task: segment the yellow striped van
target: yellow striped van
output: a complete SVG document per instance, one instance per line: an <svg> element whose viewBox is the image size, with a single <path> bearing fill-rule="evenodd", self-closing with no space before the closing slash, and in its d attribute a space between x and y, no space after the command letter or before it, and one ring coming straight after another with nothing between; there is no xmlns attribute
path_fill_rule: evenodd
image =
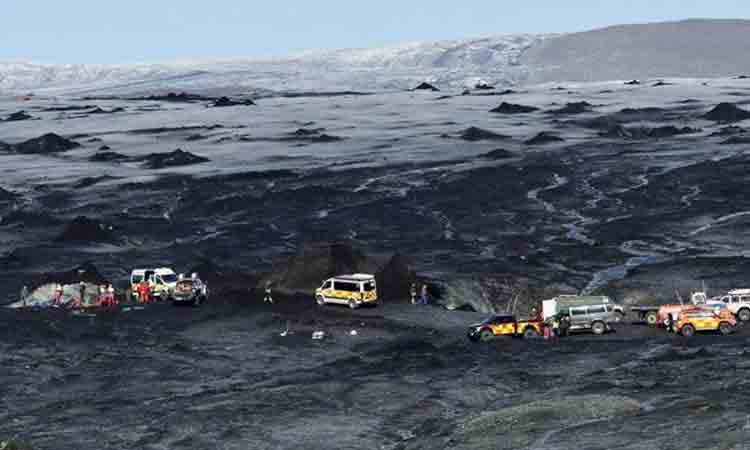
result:
<svg viewBox="0 0 750 450"><path fill-rule="evenodd" d="M366 274L354 274L350 275L343 275L334 277L327 280L315 292L316 301L320 306L330 303L346 305L354 309L366 304L375 305L378 301L376 282L374 275Z"/></svg>

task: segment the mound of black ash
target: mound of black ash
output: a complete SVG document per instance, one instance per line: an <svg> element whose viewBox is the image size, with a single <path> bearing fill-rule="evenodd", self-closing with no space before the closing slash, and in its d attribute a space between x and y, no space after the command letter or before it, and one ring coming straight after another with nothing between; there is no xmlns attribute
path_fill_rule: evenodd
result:
<svg viewBox="0 0 750 450"><path fill-rule="evenodd" d="M185 92L177 93L171 92L164 95L153 95L143 98L137 99L140 100L159 101L174 102L178 103L182 102L186 102L186 103L198 101L205 100L205 98L199 95L191 94Z"/></svg>
<svg viewBox="0 0 750 450"><path fill-rule="evenodd" d="M63 152L80 147L79 143L62 137L53 133L49 133L37 138L32 139L10 146L10 150L24 154L50 154Z"/></svg>
<svg viewBox="0 0 750 450"><path fill-rule="evenodd" d="M680 128L673 126L665 126L653 128L641 127L633 127L629 128L621 125L615 125L607 130L599 133L599 136L609 138L638 139L647 139L651 138L655 139L672 137L674 136L699 133L702 130L689 127L684 127Z"/></svg>
<svg viewBox="0 0 750 450"><path fill-rule="evenodd" d="M137 159L135 160L144 162L144 167L151 169L158 169L191 165L203 163L211 161L207 158L203 157L184 151L181 149L177 149L172 152L164 153L153 153Z"/></svg>
<svg viewBox="0 0 750 450"><path fill-rule="evenodd" d="M400 254L395 254L385 265L376 272L376 281L378 288L378 294L381 301L386 301L390 302L399 301L404 301L411 298L409 295L411 286L416 280L416 275L412 268L410 263L407 258Z"/></svg>
<svg viewBox="0 0 750 450"><path fill-rule="evenodd" d="M426 82L423 82L413 89L414 90L427 90L437 92L440 90L438 88Z"/></svg>
<svg viewBox="0 0 750 450"><path fill-rule="evenodd" d="M527 145L542 145L552 143L560 142L564 142L564 139L554 134L547 132L541 132L529 140L523 142Z"/></svg>
<svg viewBox="0 0 750 450"><path fill-rule="evenodd" d="M102 176L96 177L86 177L80 180L72 186L76 189L81 189L93 186L104 181L115 179L114 177L106 175Z"/></svg>
<svg viewBox="0 0 750 450"><path fill-rule="evenodd" d="M581 114L589 111L592 105L587 102L583 101L579 102L568 103L562 108L550 111L551 114L560 115L568 115Z"/></svg>
<svg viewBox="0 0 750 450"><path fill-rule="evenodd" d="M105 110L99 107L95 107L95 108L91 110L86 112L86 113L91 115L102 114L113 114L123 112L125 111L125 109L121 107L117 107L112 109L113 110Z"/></svg>
<svg viewBox="0 0 750 450"><path fill-rule="evenodd" d="M24 111L20 111L11 114L3 121L8 122L21 121L30 120L34 117L30 115Z"/></svg>
<svg viewBox="0 0 750 450"><path fill-rule="evenodd" d="M713 121L727 123L737 122L750 119L750 111L744 110L731 103L721 103L703 116L703 118Z"/></svg>
<svg viewBox="0 0 750 450"><path fill-rule="evenodd" d="M44 112L70 112L90 110L98 107L95 105L72 105L70 106L63 106L51 107L41 110Z"/></svg>
<svg viewBox="0 0 750 450"><path fill-rule="evenodd" d="M503 140L511 138L509 136L497 133L476 127L472 126L463 131L460 136L461 139L472 142L476 141L489 140Z"/></svg>
<svg viewBox="0 0 750 450"><path fill-rule="evenodd" d="M238 100L234 100L227 97L223 96L213 102L212 107L221 107L244 106L252 106L257 104L249 99Z"/></svg>
<svg viewBox="0 0 750 450"><path fill-rule="evenodd" d="M517 104L513 104L504 102L497 107L489 111L493 113L508 114L520 114L533 112L539 110L536 107Z"/></svg>
<svg viewBox="0 0 750 450"><path fill-rule="evenodd" d="M104 223L84 216L79 216L69 223L64 231L56 239L57 242L97 242L102 243L115 241L114 228L110 225Z"/></svg>
<svg viewBox="0 0 750 450"><path fill-rule="evenodd" d="M290 134L290 136L281 140L297 141L301 141L313 143L324 143L337 142L346 138L338 136L324 133L325 128L316 128L312 129L304 128L300 128Z"/></svg>
<svg viewBox="0 0 750 450"><path fill-rule="evenodd" d="M89 161L94 162L114 162L127 161L129 157L120 153L109 151L101 151L89 157Z"/></svg>
<svg viewBox="0 0 750 450"><path fill-rule="evenodd" d="M497 149L478 156L481 158L496 160L512 158L516 156L515 154L507 150L503 149Z"/></svg>

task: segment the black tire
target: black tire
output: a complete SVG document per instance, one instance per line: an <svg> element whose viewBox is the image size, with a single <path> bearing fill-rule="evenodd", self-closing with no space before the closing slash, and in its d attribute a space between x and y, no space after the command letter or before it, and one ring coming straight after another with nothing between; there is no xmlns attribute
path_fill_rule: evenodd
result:
<svg viewBox="0 0 750 450"><path fill-rule="evenodd" d="M599 321L592 323L592 327L591 329L594 335L602 335L606 332L607 328L605 323L600 321Z"/></svg>
<svg viewBox="0 0 750 450"><path fill-rule="evenodd" d="M646 323L650 326L656 326L658 317L656 311L650 311L646 313L645 317Z"/></svg>
<svg viewBox="0 0 750 450"><path fill-rule="evenodd" d="M730 334L733 332L733 328L731 324L727 322L721 322L719 325L719 332L723 335L725 336Z"/></svg>
<svg viewBox="0 0 750 450"><path fill-rule="evenodd" d="M348 303L349 308L351 309L355 309L358 307L357 303L354 299L350 299Z"/></svg>
<svg viewBox="0 0 750 450"><path fill-rule="evenodd" d="M480 333L479 337L482 342L488 342L494 338L494 334L491 330L487 329L483 329Z"/></svg>
<svg viewBox="0 0 750 450"><path fill-rule="evenodd" d="M741 308L737 313L737 317L740 321L745 322L746 322L750 321L750 309L746 308Z"/></svg>
<svg viewBox="0 0 750 450"><path fill-rule="evenodd" d="M535 328L534 328L530 326L525 329L523 333L523 337L526 339L530 339L538 337L539 333L537 332Z"/></svg>
<svg viewBox="0 0 750 450"><path fill-rule="evenodd" d="M689 324L685 324L680 331L680 334L685 337L692 337L695 333L695 328L691 325Z"/></svg>
<svg viewBox="0 0 750 450"><path fill-rule="evenodd" d="M322 306L326 305L325 304L325 300L323 296L319 295L317 296L316 297L316 301L317 305Z"/></svg>

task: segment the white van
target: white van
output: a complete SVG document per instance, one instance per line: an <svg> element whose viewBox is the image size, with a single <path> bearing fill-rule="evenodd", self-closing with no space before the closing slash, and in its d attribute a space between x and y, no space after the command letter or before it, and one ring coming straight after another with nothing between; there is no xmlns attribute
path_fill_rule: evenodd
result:
<svg viewBox="0 0 750 450"><path fill-rule="evenodd" d="M136 269L132 271L130 280L131 286L131 292L134 298L138 298L137 287L144 279L149 283L153 296L166 300L171 298L177 284L178 277L174 270L170 268L158 268L154 269Z"/></svg>
<svg viewBox="0 0 750 450"><path fill-rule="evenodd" d="M325 281L320 288L315 291L316 302L321 306L327 303L333 303L346 305L354 309L366 304L375 305L378 301L376 282L374 275L366 274L354 274L350 275L343 275L331 278Z"/></svg>

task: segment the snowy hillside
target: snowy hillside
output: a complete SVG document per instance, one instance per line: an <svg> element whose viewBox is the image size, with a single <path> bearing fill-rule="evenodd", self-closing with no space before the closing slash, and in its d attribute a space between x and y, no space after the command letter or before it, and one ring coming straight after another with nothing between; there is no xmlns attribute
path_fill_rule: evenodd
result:
<svg viewBox="0 0 750 450"><path fill-rule="evenodd" d="M363 90L367 91L410 88L416 83L427 80L446 86L459 87L474 83L479 79L501 84L512 84L524 78L527 72L517 62L523 52L542 41L541 37L529 35L516 35L467 40L408 44L376 49L361 49L312 52L278 60L243 60L205 63L119 66L75 65L46 65L12 62L0 62L0 92L18 94L30 92L42 93L137 92L164 89L184 89L205 90L227 88L286 90Z"/></svg>
<svg viewBox="0 0 750 450"><path fill-rule="evenodd" d="M534 83L573 81L598 81L661 77L704 77L729 76L750 73L750 59L742 57L750 53L750 21L732 20L690 20L681 22L611 27L594 31L561 35L511 35L452 41L406 44L374 49L353 49L311 52L275 60L245 60L145 65L102 66L98 65L45 65L20 62L0 62L0 94L133 94L167 90L254 92L272 91L372 91L408 89L425 80L447 89L462 89L481 80L500 86Z"/></svg>

